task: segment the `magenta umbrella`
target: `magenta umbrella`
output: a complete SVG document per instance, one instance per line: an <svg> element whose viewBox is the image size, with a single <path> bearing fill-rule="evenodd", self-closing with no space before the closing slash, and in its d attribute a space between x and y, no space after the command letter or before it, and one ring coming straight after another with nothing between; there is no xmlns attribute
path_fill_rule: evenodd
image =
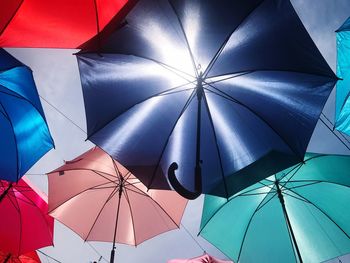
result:
<svg viewBox="0 0 350 263"><path fill-rule="evenodd" d="M11 183L0 179L0 263L3 253L8 260L13 257L17 257L31 251L44 247L53 245L54 219L48 215L48 205L46 199L46 195L34 187L27 178L22 178L16 183Z"/></svg>
<svg viewBox="0 0 350 263"><path fill-rule="evenodd" d="M86 241L102 241L113 242L110 262L114 262L115 243L137 245L148 239L167 231L178 228L186 205L187 200L178 195L175 191L165 190L149 190L125 168L100 149L95 147L73 160L68 162L63 166L48 174L49 186L49 211L52 216L73 230Z"/></svg>
<svg viewBox="0 0 350 263"><path fill-rule="evenodd" d="M233 263L233 261L220 260L213 257L208 254L205 253L205 254L199 257L194 258L190 259L173 259L168 261L167 263Z"/></svg>

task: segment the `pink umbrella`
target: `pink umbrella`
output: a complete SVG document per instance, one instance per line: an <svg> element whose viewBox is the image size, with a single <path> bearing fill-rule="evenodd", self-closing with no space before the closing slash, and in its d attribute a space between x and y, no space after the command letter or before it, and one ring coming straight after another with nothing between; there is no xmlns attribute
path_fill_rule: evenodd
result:
<svg viewBox="0 0 350 263"><path fill-rule="evenodd" d="M181 197L175 191L159 190L148 190L143 184L121 165L100 149L95 147L73 160L68 162L63 166L48 174L49 186L49 209L52 216L73 230L86 241L106 241L113 242L113 248L111 252L111 262L114 262L115 244L117 242L136 246L144 241L164 232L178 228L187 202L187 200Z"/></svg>
<svg viewBox="0 0 350 263"><path fill-rule="evenodd" d="M33 187L27 179L23 178L16 183L11 183L1 180L0 185L0 249L6 256L15 257L42 247L48 246L53 244L53 231L54 219L48 215L48 207L45 195Z"/></svg>
<svg viewBox="0 0 350 263"><path fill-rule="evenodd" d="M217 259L205 253L205 254L199 257L194 258L190 259L176 259L170 260L166 263L233 263L233 261L225 261Z"/></svg>

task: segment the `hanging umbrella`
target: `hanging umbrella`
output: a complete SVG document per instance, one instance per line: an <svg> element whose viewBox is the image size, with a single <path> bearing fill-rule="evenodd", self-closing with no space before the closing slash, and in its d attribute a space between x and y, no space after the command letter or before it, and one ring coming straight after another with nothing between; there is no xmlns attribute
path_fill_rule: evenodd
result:
<svg viewBox="0 0 350 263"><path fill-rule="evenodd" d="M322 109L335 82L336 78L307 33L289 1L261 0L237 1L226 0L219 3L214 1L140 0L111 35L103 41L96 52L82 51L78 56L86 113L88 139L98 145L125 166L149 188L158 189L169 189L166 173L174 189L187 198L195 198L202 192L227 197L252 184L303 159L308 143Z"/></svg>
<svg viewBox="0 0 350 263"><path fill-rule="evenodd" d="M231 261L225 261L217 259L213 257L208 254L205 253L205 254L199 257L194 258L190 259L177 259L169 260L168 263L234 263Z"/></svg>
<svg viewBox="0 0 350 263"><path fill-rule="evenodd" d="M263 180L233 196L228 200L222 198L206 195L204 203L200 235L211 243L236 262L287 262L322 262L340 255L350 253L350 212L349 208L350 188L350 156L310 154L305 155L305 161Z"/></svg>
<svg viewBox="0 0 350 263"><path fill-rule="evenodd" d="M18 256L11 256L11 254L7 254L3 252L0 251L0 262L5 263L41 263L40 259L35 251L29 252L25 254Z"/></svg>
<svg viewBox="0 0 350 263"><path fill-rule="evenodd" d="M102 241L113 242L110 262L114 262L115 243L137 245L150 238L167 231L178 228L187 202L186 200L173 191L159 190L149 190L127 170L99 148L94 148L85 153L54 171L48 174L49 186L49 209L52 216L73 230L86 241Z"/></svg>
<svg viewBox="0 0 350 263"><path fill-rule="evenodd" d="M23 178L16 183L10 183L6 181L0 181L0 249L5 256L17 257L26 253L42 247L53 245L53 226L54 222L53 218L47 215L48 207L45 196L33 186L30 183L27 179Z"/></svg>
<svg viewBox="0 0 350 263"><path fill-rule="evenodd" d="M94 36L109 23L114 24L133 4L135 0L92 0L88 1L82 0L52 0L48 1L32 0L13 0L9 1L0 1L0 47L43 47L66 48L77 48Z"/></svg>
<svg viewBox="0 0 350 263"><path fill-rule="evenodd" d="M350 91L350 18L345 21L345 22L337 31L337 43L337 74L341 80L337 83L336 94L336 119L335 126L338 130L350 135L350 101L349 97Z"/></svg>
<svg viewBox="0 0 350 263"><path fill-rule="evenodd" d="M33 78L31 70L13 57L4 50L0 48L0 126L1 130L0 141L0 179L2 179L14 182L19 180L46 152L53 148L53 141L50 134Z"/></svg>

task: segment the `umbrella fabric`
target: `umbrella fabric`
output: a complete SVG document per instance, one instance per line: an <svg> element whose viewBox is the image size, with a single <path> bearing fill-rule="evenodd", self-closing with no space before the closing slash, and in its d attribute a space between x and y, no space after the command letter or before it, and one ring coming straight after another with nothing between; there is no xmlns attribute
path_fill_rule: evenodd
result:
<svg viewBox="0 0 350 263"><path fill-rule="evenodd" d="M0 1L0 46L5 47L43 47L66 48L77 48L94 36L110 22L113 23L121 11L126 11L122 8L128 8L128 0L93 0L89 1L81 0L52 0L48 1L34 0L13 0L9 1Z"/></svg>
<svg viewBox="0 0 350 263"><path fill-rule="evenodd" d="M0 247L3 254L7 255L11 254L12 256L17 257L26 253L42 247L53 245L53 229L54 221L52 217L48 215L48 207L45 195L38 190L26 179L23 178L16 183L9 183L6 181L0 181Z"/></svg>
<svg viewBox="0 0 350 263"><path fill-rule="evenodd" d="M335 126L338 130L350 135L350 102L349 98L350 90L350 17L337 31L336 41L337 45L337 74L340 79L337 84L336 91L336 119Z"/></svg>
<svg viewBox="0 0 350 263"><path fill-rule="evenodd" d="M306 154L305 162L294 166L245 189L228 200L207 195L205 199L202 218L200 235L211 243L236 262L287 262L321 262L350 252L350 212L349 208L350 188L350 156ZM284 201L285 213L281 202ZM301 258L299 261L298 250Z"/></svg>
<svg viewBox="0 0 350 263"><path fill-rule="evenodd" d="M2 179L14 182L18 180L48 151L53 148L53 141L50 134L35 84L33 78L31 70L13 57L4 50L0 48L0 126L1 130L0 141L0 179Z"/></svg>
<svg viewBox="0 0 350 263"><path fill-rule="evenodd" d="M149 188L169 189L166 175L168 170L172 186L186 197L188 191L192 193L208 193L227 197L252 184L303 159L306 148L322 109L335 83L336 78L307 33L289 1L261 0L237 1L206 1L162 0L156 1L144 0L138 2L115 31L102 44L97 53L82 51L78 56L86 113L88 139L98 145L126 167Z"/></svg>
<svg viewBox="0 0 350 263"><path fill-rule="evenodd" d="M208 254L207 254L202 255L202 256L190 259L177 259L169 260L168 263L233 263L232 261L220 260L213 257Z"/></svg>
<svg viewBox="0 0 350 263"><path fill-rule="evenodd" d="M113 241L124 244L137 245L150 238L167 231L178 228L186 205L187 201L174 191L158 190L149 190L127 170L99 148L93 148L85 153L54 171L48 174L49 186L49 209L52 216L73 230L86 241Z"/></svg>
<svg viewBox="0 0 350 263"><path fill-rule="evenodd" d="M35 251L29 252L19 256L11 256L11 254L7 254L0 251L0 262L5 263L41 263L41 261L36 252Z"/></svg>

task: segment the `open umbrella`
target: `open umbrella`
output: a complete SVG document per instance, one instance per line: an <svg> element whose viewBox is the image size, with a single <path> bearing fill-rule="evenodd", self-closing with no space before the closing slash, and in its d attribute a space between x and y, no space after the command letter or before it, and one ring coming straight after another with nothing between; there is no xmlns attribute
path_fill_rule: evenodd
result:
<svg viewBox="0 0 350 263"><path fill-rule="evenodd" d="M26 179L23 178L16 183L10 183L6 181L0 181L0 247L1 253L6 255L6 257L17 257L26 253L42 247L48 246L53 244L53 231L54 219L48 215L48 207L45 195L38 190Z"/></svg>
<svg viewBox="0 0 350 263"><path fill-rule="evenodd" d="M12 256L9 254L4 253L0 251L0 262L3 263L41 263L41 261L36 252L35 251L29 252L19 256Z"/></svg>
<svg viewBox="0 0 350 263"><path fill-rule="evenodd" d="M337 83L336 92L336 120L335 125L336 129L350 135L350 101L349 97L350 93L350 18L345 21L345 22L337 31L337 37L336 35L337 43L337 76L342 79Z"/></svg>
<svg viewBox="0 0 350 263"><path fill-rule="evenodd" d="M2 179L14 182L18 180L48 151L53 148L53 141L50 134L33 78L31 70L13 57L4 50L0 48L0 127L1 131L0 138L0 179Z"/></svg>
<svg viewBox="0 0 350 263"><path fill-rule="evenodd" d="M207 195L205 199L202 218L200 235L222 251L236 262L287 262L321 262L350 252L350 211L349 207L350 189L350 156L310 154L306 154L305 161L255 184L233 196L228 200L221 198Z"/></svg>
<svg viewBox="0 0 350 263"><path fill-rule="evenodd" d="M5 47L43 47L66 48L77 48L94 36L109 23L113 23L131 7L134 0L93 0L89 1L83 0L52 0L48 1L32 0L13 0L9 1L0 1L0 46Z"/></svg>
<svg viewBox="0 0 350 263"><path fill-rule="evenodd" d="M233 263L232 261L222 260L217 259L213 257L208 254L205 253L205 254L199 257L194 258L190 259L177 259L169 260L168 263Z"/></svg>
<svg viewBox="0 0 350 263"><path fill-rule="evenodd" d="M100 149L96 147L90 150L54 171L48 174L49 186L49 209L52 216L73 230L86 241L104 241L113 242L110 263L114 262L115 243L137 245L159 234L179 227L180 223L187 201L174 191L160 190L149 190L127 170Z"/></svg>
<svg viewBox="0 0 350 263"><path fill-rule="evenodd" d="M101 45L95 53L83 50L78 56L86 113L88 139L101 147L126 167L149 188L169 189L166 173L174 189L187 198L196 198L201 192L227 197L273 173L283 169L302 160L310 138L322 109L335 82L336 78L307 33L289 1L261 0L237 1L226 0L219 3L213 1L153 0L140 0L128 14L125 19ZM175 169L179 170L175 176Z"/></svg>

